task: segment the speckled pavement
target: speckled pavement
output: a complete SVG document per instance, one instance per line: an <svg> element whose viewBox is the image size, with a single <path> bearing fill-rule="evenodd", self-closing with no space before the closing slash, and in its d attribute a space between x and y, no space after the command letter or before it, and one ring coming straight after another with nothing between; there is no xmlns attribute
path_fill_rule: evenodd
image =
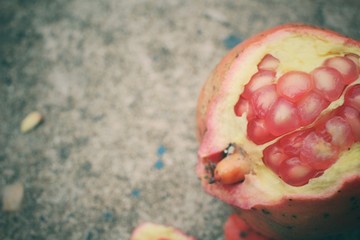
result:
<svg viewBox="0 0 360 240"><path fill-rule="evenodd" d="M83 0L0 0L0 195L7 186L15 183L23 185L24 192L20 208L12 213L0 208L0 240L29 239L81 239L85 240L106 239L128 239L134 227L143 222L148 221L174 226L202 240L222 239L222 225L230 211L229 207L204 193L195 174L197 143L195 135L195 108L200 87L221 57L238 42L264 29L287 22L303 22L332 29L360 40L360 5L359 1L325 0L321 1L257 0L226 1L162 0L157 1ZM36 110L44 116L44 123L26 134L20 132L20 122L29 113Z"/></svg>

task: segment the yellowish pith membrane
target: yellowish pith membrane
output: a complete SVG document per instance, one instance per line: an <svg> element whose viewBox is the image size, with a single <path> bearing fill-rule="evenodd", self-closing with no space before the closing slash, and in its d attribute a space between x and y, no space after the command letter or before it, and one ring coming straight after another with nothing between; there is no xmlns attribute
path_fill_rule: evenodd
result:
<svg viewBox="0 0 360 240"><path fill-rule="evenodd" d="M213 153L214 149L219 150L224 149L230 142L241 146L251 159L251 172L245 176L245 181L237 186L242 197L250 199L247 203L251 205L252 194L264 194L263 200L273 202L280 199L285 195L296 195L307 196L320 194L323 196L336 190L347 176L355 175L360 173L360 143L356 142L349 150L341 153L338 160L319 177L313 178L306 185L295 187L287 184L280 179L272 170L265 166L262 160L264 148L275 142L278 138L262 145L257 145L247 138L247 123L246 114L239 117L234 114L234 106L248 81L257 70L257 65L264 56L269 53L281 61L277 71L277 79L286 72L293 71L299 71L310 72L315 68L319 66L327 59L334 56L342 56L348 53L354 53L360 56L360 49L349 45L345 46L343 41L334 39L329 40L311 35L286 32L282 32L267 37L266 44L258 44L246 49L233 64L221 88L221 100L215 101L212 111L209 115L211 119L208 124L214 124L216 130L210 130L209 134L215 134L217 141L203 141L199 150L200 157L206 157ZM339 99L333 102L323 111L319 117L343 104L344 100L343 94ZM351 86L360 83L360 77L355 82L351 83L344 91Z"/></svg>

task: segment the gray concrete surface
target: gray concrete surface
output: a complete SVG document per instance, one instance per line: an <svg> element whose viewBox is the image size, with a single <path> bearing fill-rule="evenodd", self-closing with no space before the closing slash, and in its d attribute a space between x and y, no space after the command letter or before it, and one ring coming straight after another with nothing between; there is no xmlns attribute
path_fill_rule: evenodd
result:
<svg viewBox="0 0 360 240"><path fill-rule="evenodd" d="M303 22L330 28L360 40L360 4L356 1L330 0L318 1L262 0L220 1L168 0L151 1L91 0L0 0L0 193L8 185L19 183L25 187L20 209L14 212L0 211L0 239L8 240L13 239L128 239L133 228L145 220L175 226L202 240L222 239L222 225L229 211L228 207L202 192L195 171L197 144L195 137L195 105L201 85L220 58L236 43L264 29L287 22ZM45 117L43 124L27 134L22 134L19 129L20 122L28 113L35 110L40 111Z"/></svg>

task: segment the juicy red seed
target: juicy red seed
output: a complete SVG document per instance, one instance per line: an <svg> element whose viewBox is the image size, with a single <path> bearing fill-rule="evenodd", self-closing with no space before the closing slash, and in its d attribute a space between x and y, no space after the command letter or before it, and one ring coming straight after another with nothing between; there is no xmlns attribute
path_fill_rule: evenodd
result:
<svg viewBox="0 0 360 240"><path fill-rule="evenodd" d="M352 133L351 127L348 122L341 117L339 116L335 116L327 121L325 125L326 130L331 136L331 143L336 146L337 146L341 149L345 149L351 146L354 142L354 137Z"/></svg>
<svg viewBox="0 0 360 240"><path fill-rule="evenodd" d="M278 98L278 100L273 104L265 118L265 124L270 133L275 136L279 136L294 130L300 127L300 121L296 108L293 103L290 102L283 98Z"/></svg>
<svg viewBox="0 0 360 240"><path fill-rule="evenodd" d="M328 67L320 67L315 69L312 73L312 77L314 86L314 90L321 94L323 97L329 101L333 101L339 98L342 93L344 86L343 80L341 74L336 70L332 68Z"/></svg>
<svg viewBox="0 0 360 240"><path fill-rule="evenodd" d="M247 134L248 138L254 142L256 144L263 144L273 139L274 139L274 137L268 130L265 126L264 121L263 119L253 119L249 121L247 127Z"/></svg>
<svg viewBox="0 0 360 240"><path fill-rule="evenodd" d="M351 86L347 91L345 95L345 104L353 107L359 111L360 111L360 84L356 84L356 85Z"/></svg>
<svg viewBox="0 0 360 240"><path fill-rule="evenodd" d="M278 143L282 148L285 154L289 155L290 156L298 156L300 153L300 149L301 149L304 138L308 135L309 131L298 131L293 133L292 133L280 139Z"/></svg>
<svg viewBox="0 0 360 240"><path fill-rule="evenodd" d="M360 141L360 112L357 110L353 108L348 106L343 106L345 107L341 107L339 112L338 115L344 118L348 122L351 127L351 128L355 141Z"/></svg>
<svg viewBox="0 0 360 240"><path fill-rule="evenodd" d="M279 79L277 85L277 90L279 94L288 100L292 102L296 102L312 89L312 84L311 79L309 74L304 72L298 71L293 71L286 73L282 76Z"/></svg>
<svg viewBox="0 0 360 240"><path fill-rule="evenodd" d="M246 85L242 94L242 97L247 98L247 99L251 97L252 93L253 93L260 88L264 86L269 85L273 83L275 78L275 72L265 70L261 70L253 75L250 80Z"/></svg>
<svg viewBox="0 0 360 240"><path fill-rule="evenodd" d="M357 67L359 64L359 60L360 56L356 54L352 53L349 53L345 54L345 56L346 57L354 62Z"/></svg>
<svg viewBox="0 0 360 240"><path fill-rule="evenodd" d="M269 85L267 86L261 87L261 88L254 92L251 98L251 106L255 113L258 118L262 118L265 117L270 108L278 98L275 85Z"/></svg>
<svg viewBox="0 0 360 240"><path fill-rule="evenodd" d="M265 70L276 71L276 70L278 67L280 62L279 61L279 60L270 54L266 54L257 66L259 70Z"/></svg>
<svg viewBox="0 0 360 240"><path fill-rule="evenodd" d="M263 161L266 166L267 166L275 172L277 172L281 164L284 160L289 158L290 157L286 154L285 153L282 147L278 146L278 144L272 144L264 149L263 152Z"/></svg>
<svg viewBox="0 0 360 240"><path fill-rule="evenodd" d="M345 84L349 84L356 80L359 77L358 68L353 61L346 57L336 56L326 60L324 63L324 66L330 67L335 69L343 76L343 80Z"/></svg>
<svg viewBox="0 0 360 240"><path fill-rule="evenodd" d="M331 166L338 158L338 150L335 146L328 142L316 133L311 131L304 139L302 147L300 151L300 159L307 164L313 168L319 170L324 170Z"/></svg>
<svg viewBox="0 0 360 240"><path fill-rule="evenodd" d="M293 157L282 162L279 168L279 172L278 173L281 179L287 183L294 186L300 186L304 185L309 182L310 179L319 175L318 171L315 170L308 165L304 163L297 157Z"/></svg>
<svg viewBox="0 0 360 240"><path fill-rule="evenodd" d="M249 119L252 114L252 109L248 100L240 96L238 102L235 104L234 109L235 114L240 117L245 113L247 113L247 118Z"/></svg>
<svg viewBox="0 0 360 240"><path fill-rule="evenodd" d="M320 114L320 113L331 103L324 99L320 94L314 92L310 92L310 93L300 100L297 104L297 109L300 120L302 125L306 125L312 123Z"/></svg>

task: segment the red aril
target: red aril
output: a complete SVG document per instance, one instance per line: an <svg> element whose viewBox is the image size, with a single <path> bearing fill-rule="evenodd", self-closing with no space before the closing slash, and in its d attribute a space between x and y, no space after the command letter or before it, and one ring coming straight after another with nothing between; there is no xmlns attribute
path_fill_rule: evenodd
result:
<svg viewBox="0 0 360 240"><path fill-rule="evenodd" d="M335 56L326 60L324 63L324 66L329 67L335 69L341 74L343 78L342 78L345 84L349 84L353 82L359 77L358 68L353 61L346 57L339 56Z"/></svg>
<svg viewBox="0 0 360 240"><path fill-rule="evenodd" d="M262 144L268 142L268 141L273 139L274 137L269 131L267 127L266 128L264 119L251 119L248 123L247 128L247 132L248 138L252 141L257 144Z"/></svg>
<svg viewBox="0 0 360 240"><path fill-rule="evenodd" d="M235 104L234 109L235 114L240 117L241 116L245 113L247 114L247 119L252 119L254 116L254 114L251 106L249 102L249 100L245 99L241 96L240 95L238 102Z"/></svg>
<svg viewBox="0 0 360 240"><path fill-rule="evenodd" d="M279 136L292 131L296 129L300 126L300 122L295 105L283 98L278 98L278 100L273 104L268 113L265 119L265 124L270 133L275 136Z"/></svg>
<svg viewBox="0 0 360 240"><path fill-rule="evenodd" d="M300 159L307 164L313 168L319 170L324 170L331 166L336 160L338 156L338 150L335 146L328 142L323 138L316 133L311 131L304 139L302 147L300 151Z"/></svg>
<svg viewBox="0 0 360 240"><path fill-rule="evenodd" d="M253 110L255 114L258 118L264 118L268 112L270 108L278 98L275 85L268 85L262 87L256 91L255 91L251 97L251 105Z"/></svg>
<svg viewBox="0 0 360 240"><path fill-rule="evenodd" d="M344 55L346 57L354 62L356 66L359 66L359 60L360 56L354 53L348 53Z"/></svg>
<svg viewBox="0 0 360 240"><path fill-rule="evenodd" d="M277 90L280 96L282 96L288 100L292 102L296 102L312 89L312 85L310 75L307 73L299 71L292 71L286 73L282 76L279 79L277 83Z"/></svg>
<svg viewBox="0 0 360 240"><path fill-rule="evenodd" d="M253 93L261 87L269 85L273 83L275 78L275 72L266 70L263 70L259 71L253 75L248 84L247 83L242 94L242 97L247 98L247 99L251 97L252 93Z"/></svg>
<svg viewBox="0 0 360 240"><path fill-rule="evenodd" d="M354 142L354 136L353 136L350 124L340 116L335 116L327 121L325 125L326 130L331 136L331 143L340 148L341 149L345 149L351 146Z"/></svg>
<svg viewBox="0 0 360 240"><path fill-rule="evenodd" d="M279 60L270 54L266 54L263 58L259 63L257 66L259 70L263 70L276 71L280 63Z"/></svg>
<svg viewBox="0 0 360 240"><path fill-rule="evenodd" d="M314 88L314 90L321 94L323 97L329 101L333 101L339 98L344 88L344 85L341 74L336 70L332 68L328 67L319 67L314 70L311 75L313 80Z"/></svg>
<svg viewBox="0 0 360 240"><path fill-rule="evenodd" d="M278 142L279 144L282 148L285 154L286 154L292 157L293 156L299 156L301 147L305 137L308 135L309 131L307 130L302 130L290 134L286 136L281 138Z"/></svg>
<svg viewBox="0 0 360 240"><path fill-rule="evenodd" d="M283 161L289 158L289 157L284 151L282 147L275 143L267 147L263 150L263 160L264 164L270 168L275 172L277 172L280 166Z"/></svg>
<svg viewBox="0 0 360 240"><path fill-rule="evenodd" d="M355 141L360 141L360 112L354 108L347 106L343 106L345 107L340 108L338 115L343 117L348 122L351 127L351 128Z"/></svg>
<svg viewBox="0 0 360 240"><path fill-rule="evenodd" d="M300 120L302 125L305 125L313 122L320 114L329 104L329 102L319 94L314 92L311 92L308 94L297 103L297 109Z"/></svg>
<svg viewBox="0 0 360 240"><path fill-rule="evenodd" d="M293 157L286 160L282 162L279 168L278 173L278 174L283 181L294 186L301 186L307 183L310 179L316 175L318 171L316 171L308 165L304 163L297 157Z"/></svg>
<svg viewBox="0 0 360 240"><path fill-rule="evenodd" d="M350 87L345 94L345 104L354 108L360 111L360 84L357 84Z"/></svg>

